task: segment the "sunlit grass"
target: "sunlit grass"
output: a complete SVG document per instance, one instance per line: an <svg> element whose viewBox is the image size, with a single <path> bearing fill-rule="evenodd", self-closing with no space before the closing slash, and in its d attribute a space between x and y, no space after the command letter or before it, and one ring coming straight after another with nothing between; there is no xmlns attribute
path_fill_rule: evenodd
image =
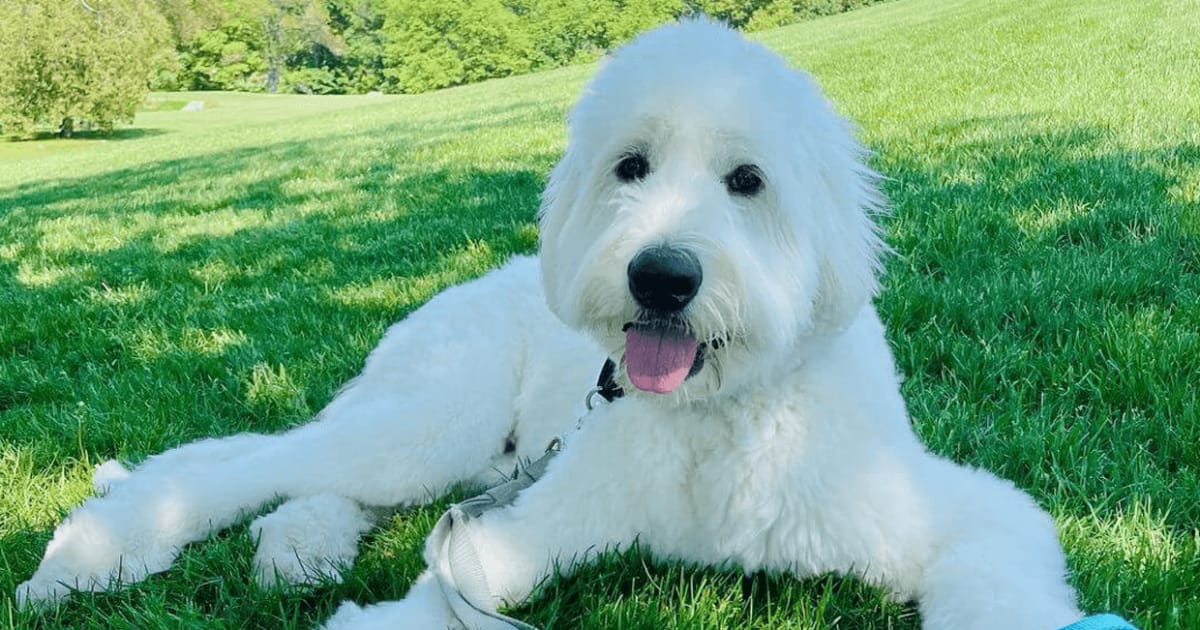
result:
<svg viewBox="0 0 1200 630"><path fill-rule="evenodd" d="M242 527L187 549L176 568L122 593L83 595L57 610L37 615L13 610L11 591L32 573L56 521L90 492L90 468L109 457L135 461L187 440L248 430L277 431L307 421L357 369L386 326L445 288L537 247L534 215L545 174L563 149L563 114L592 67L575 67L412 97L313 97L191 93L156 95L158 104L205 100L202 113L157 106L115 137L0 144L0 627L310 627L346 598L367 602L400 597L421 568L420 543L445 504L402 514L368 540L346 583L303 592L262 592L251 579L252 544ZM1200 628L1200 246L1200 29L1200 5L1190 1L1106 2L902 0L758 35L816 76L839 107L859 124L894 207L883 228L894 249L880 299L916 428L933 450L1011 478L1056 516L1084 606L1128 615L1145 628ZM916 612L851 579L758 577L744 597L741 576L713 570L654 565L630 551L550 586L542 599L516 612L534 623L561 628L917 628Z"/></svg>

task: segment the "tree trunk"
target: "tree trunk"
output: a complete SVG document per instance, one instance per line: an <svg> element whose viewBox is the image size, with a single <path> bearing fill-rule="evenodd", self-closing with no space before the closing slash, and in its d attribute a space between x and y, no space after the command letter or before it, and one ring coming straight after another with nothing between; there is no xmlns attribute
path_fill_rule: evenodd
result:
<svg viewBox="0 0 1200 630"><path fill-rule="evenodd" d="M263 16L262 21L265 43L265 55L267 66L267 92L273 94L277 92L279 80L283 66L286 60L283 51L283 8L276 6L274 12L270 12Z"/></svg>

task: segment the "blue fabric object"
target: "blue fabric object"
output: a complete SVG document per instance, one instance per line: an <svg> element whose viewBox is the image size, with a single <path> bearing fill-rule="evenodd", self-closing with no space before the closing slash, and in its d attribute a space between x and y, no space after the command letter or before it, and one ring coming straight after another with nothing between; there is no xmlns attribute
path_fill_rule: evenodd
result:
<svg viewBox="0 0 1200 630"><path fill-rule="evenodd" d="M1088 617L1061 629L1062 630L1137 630L1134 626L1119 616L1111 614L1102 614Z"/></svg>

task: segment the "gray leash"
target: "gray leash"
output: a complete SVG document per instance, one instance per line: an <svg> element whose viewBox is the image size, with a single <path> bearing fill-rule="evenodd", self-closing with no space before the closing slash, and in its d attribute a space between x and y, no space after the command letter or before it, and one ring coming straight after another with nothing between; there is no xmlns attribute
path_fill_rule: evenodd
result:
<svg viewBox="0 0 1200 630"><path fill-rule="evenodd" d="M460 627L483 630L538 630L537 628L493 610L491 595L478 553L465 533L466 527L454 527L478 518L489 511L511 505L519 494L543 476L549 463L562 450L563 438L554 438L540 458L516 469L512 479L451 507L440 518L427 542L427 553L430 558L430 569L437 579L441 590ZM590 391L585 400L588 411L592 410L597 395L608 403L625 394L615 381L615 363L608 359L601 371L596 388Z"/></svg>
<svg viewBox="0 0 1200 630"><path fill-rule="evenodd" d="M490 591L477 552L466 535L455 535L466 528L455 528L481 516L486 512L510 505L519 493L543 476L548 463L560 452L562 442L556 438L540 458L518 469L514 478L483 493L452 506L442 515L430 536L427 548L431 555L431 569L437 578L443 595L462 627L485 630L538 630L535 626L530 625L492 610Z"/></svg>

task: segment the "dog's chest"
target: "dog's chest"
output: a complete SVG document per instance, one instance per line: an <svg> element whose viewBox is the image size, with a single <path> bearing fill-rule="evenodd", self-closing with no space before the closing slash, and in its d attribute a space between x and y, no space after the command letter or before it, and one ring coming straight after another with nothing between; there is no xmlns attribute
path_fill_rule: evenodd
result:
<svg viewBox="0 0 1200 630"><path fill-rule="evenodd" d="M812 472L821 466L819 453L815 452L808 418L804 407L785 403L765 404L751 402L737 407L738 417L699 417L681 441L683 469L680 474L681 508L686 513L673 537L663 537L663 554L718 565L733 565L752 571L760 569L787 570L803 573L820 571L829 563L814 554L813 542L824 539L821 522L811 517L822 511L818 505L820 476Z"/></svg>

